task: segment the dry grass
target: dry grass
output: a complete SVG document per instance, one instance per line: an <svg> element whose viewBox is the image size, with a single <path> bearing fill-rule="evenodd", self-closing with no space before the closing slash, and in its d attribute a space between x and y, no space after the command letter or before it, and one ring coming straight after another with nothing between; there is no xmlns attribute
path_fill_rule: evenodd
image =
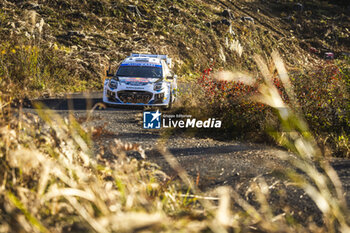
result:
<svg viewBox="0 0 350 233"><path fill-rule="evenodd" d="M252 181L248 190L256 197L258 206L253 205L230 187L220 187L209 196L199 190L194 182L181 167L173 156L162 145L158 149L178 174L182 181L173 181L156 166L144 160L140 161L127 157L125 151L134 150L143 153L142 148L137 145L116 141L110 145L115 157L106 159L103 153L94 151L92 137L94 129L88 130L83 129L74 117L63 118L52 111L40 105L36 106L37 115L29 114L9 107L9 99L4 92L0 101L1 126L0 141L1 170L0 207L0 228L2 232L168 232L228 232L232 230L244 232L349 232L349 217L341 184L335 172L323 157L303 119L285 104L272 84L269 70L262 58L256 56L256 61L264 77L264 81L259 87L259 100L275 108L283 126L290 129L274 136L294 152L294 156L284 156L291 165L291 169L286 170L285 174L294 185L303 189L316 204L322 213L324 225L320 228L313 224L305 226L289 222L288 213L276 214L268 201L270 193L267 183L262 177ZM288 86L289 78L278 55L274 52L273 57L282 81ZM293 91L290 87L288 94L293 95ZM230 76L226 72L225 79ZM296 168L304 172L297 172Z"/></svg>

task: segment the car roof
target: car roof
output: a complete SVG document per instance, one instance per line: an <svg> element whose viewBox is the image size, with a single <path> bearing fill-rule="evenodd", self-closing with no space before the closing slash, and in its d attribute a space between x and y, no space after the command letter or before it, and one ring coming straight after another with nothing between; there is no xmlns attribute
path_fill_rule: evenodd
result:
<svg viewBox="0 0 350 233"><path fill-rule="evenodd" d="M139 66L154 66L161 67L162 65L161 59L157 58L141 57L127 57L122 63L122 65Z"/></svg>

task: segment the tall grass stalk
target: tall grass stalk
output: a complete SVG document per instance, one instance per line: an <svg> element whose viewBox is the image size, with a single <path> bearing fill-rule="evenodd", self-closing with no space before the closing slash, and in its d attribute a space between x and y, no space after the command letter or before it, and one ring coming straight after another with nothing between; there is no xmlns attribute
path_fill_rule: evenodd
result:
<svg viewBox="0 0 350 233"><path fill-rule="evenodd" d="M291 106L298 107L291 83L281 58L277 52L273 52L272 57L281 80L288 94L288 97L292 100L289 105L285 104L271 80L272 75L265 64L266 64L260 56L255 56L255 60L264 78L264 83L259 86L260 95L256 99L276 109L276 112L280 120L282 132L272 134L276 140L288 148L294 155L284 155L284 157L294 168L299 169L305 173L305 175L301 174L294 169L291 169L285 173L296 185L302 188L313 200L323 214L325 223L329 231L334 232L338 229L342 232L350 232L350 226L349 211L344 196L344 191L338 176L334 169L330 165L328 161L321 152L304 119Z"/></svg>
<svg viewBox="0 0 350 233"><path fill-rule="evenodd" d="M209 194L201 192L191 178L164 146L160 146L159 150L178 174L181 181L172 180L160 170L158 166L147 161L129 158L125 153L130 150L135 150L145 157L145 153L140 146L116 140L109 145L109 149L113 156L105 157L103 150L97 150L92 139L93 129L87 130L71 115L64 117L40 105L36 106L37 114L24 113L9 107L11 99L8 93L1 92L0 107L0 185L0 229L10 232L60 232L64 231L105 232L229 232L233 231L242 232L349 232L349 213L344 196L344 191L338 176L322 154L305 122L293 108L285 103L271 81L271 72L263 59L257 55L255 59L264 78L258 89L260 95L253 98L273 107L280 120L282 131L275 130L272 135L293 153L284 153L280 155L292 165L284 173L292 184L302 189L310 196L322 213L324 224L323 228L290 222L289 212L276 213L269 200L270 192L268 183L261 176L252 180L246 193L254 195L257 205L253 204L232 187L219 187ZM288 76L277 53L273 53L273 59L286 88L289 84ZM237 72L224 74L226 80L245 80L249 75ZM292 96L294 91L290 88L287 93ZM90 119L93 112L89 112L86 119ZM250 78L248 84L253 85Z"/></svg>

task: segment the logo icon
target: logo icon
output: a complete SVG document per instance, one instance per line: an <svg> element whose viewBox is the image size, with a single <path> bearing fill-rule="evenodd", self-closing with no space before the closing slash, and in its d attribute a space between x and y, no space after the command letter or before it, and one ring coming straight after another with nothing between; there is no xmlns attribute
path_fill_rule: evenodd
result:
<svg viewBox="0 0 350 233"><path fill-rule="evenodd" d="M161 125L161 114L158 109L156 112L148 112L148 111L143 113L143 128L148 129L160 129Z"/></svg>

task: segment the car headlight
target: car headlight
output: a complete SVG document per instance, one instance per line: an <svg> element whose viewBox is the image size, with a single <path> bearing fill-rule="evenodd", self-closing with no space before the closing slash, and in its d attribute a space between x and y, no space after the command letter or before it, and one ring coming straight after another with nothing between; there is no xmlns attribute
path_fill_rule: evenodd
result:
<svg viewBox="0 0 350 233"><path fill-rule="evenodd" d="M156 82L158 83L154 83L154 90L156 91L163 90L161 89L165 88L166 83L162 82Z"/></svg>
<svg viewBox="0 0 350 233"><path fill-rule="evenodd" d="M112 78L112 79L109 80L108 86L112 89L114 89L118 87L118 81Z"/></svg>

